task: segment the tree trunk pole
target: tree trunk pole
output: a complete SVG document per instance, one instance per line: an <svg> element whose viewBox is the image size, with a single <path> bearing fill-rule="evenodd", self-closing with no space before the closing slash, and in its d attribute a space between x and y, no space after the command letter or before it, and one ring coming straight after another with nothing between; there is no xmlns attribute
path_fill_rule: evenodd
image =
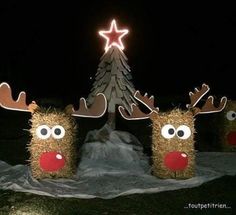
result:
<svg viewBox="0 0 236 215"><path fill-rule="evenodd" d="M108 112L108 118L107 123L114 131L116 127L116 117L115 112Z"/></svg>

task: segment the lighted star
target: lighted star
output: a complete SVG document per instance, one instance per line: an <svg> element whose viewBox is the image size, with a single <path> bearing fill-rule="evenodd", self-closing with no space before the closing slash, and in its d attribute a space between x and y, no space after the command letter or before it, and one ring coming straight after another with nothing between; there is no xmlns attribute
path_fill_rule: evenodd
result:
<svg viewBox="0 0 236 215"><path fill-rule="evenodd" d="M112 46L116 46L120 49L123 50L124 48L124 46L121 40L128 32L128 29L124 29L120 30L117 29L117 25L115 20L112 20L110 27L111 28L107 31L101 30L103 31L99 31L99 35L100 35L106 39L105 51L107 52Z"/></svg>

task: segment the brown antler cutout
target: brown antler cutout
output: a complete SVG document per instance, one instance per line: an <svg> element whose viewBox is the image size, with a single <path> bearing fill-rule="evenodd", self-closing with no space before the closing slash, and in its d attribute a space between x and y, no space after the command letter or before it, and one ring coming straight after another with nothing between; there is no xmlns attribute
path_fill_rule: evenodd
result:
<svg viewBox="0 0 236 215"><path fill-rule="evenodd" d="M209 96L206 101L204 105L203 104L202 108L194 107L193 109L193 113L195 117L198 114L202 114L213 113L222 111L225 107L227 102L227 98L226 97L222 97L220 103L218 107L215 107L214 104L214 100L213 96Z"/></svg>
<svg viewBox="0 0 236 215"><path fill-rule="evenodd" d="M83 98L80 99L80 102L79 109L75 111L76 110L72 109L72 115L75 116L84 117L97 118L103 116L107 108L107 102L104 94L100 93L95 97L94 102L89 108L87 107L86 100Z"/></svg>
<svg viewBox="0 0 236 215"><path fill-rule="evenodd" d="M134 95L134 97L146 106L149 110L157 112L159 111L159 108L156 108L154 105L154 96L150 96L149 98L147 93L143 94L145 95L143 97L139 91L136 91Z"/></svg>
<svg viewBox="0 0 236 215"><path fill-rule="evenodd" d="M198 115L199 114L213 113L222 111L224 109L227 102L227 98L226 97L222 97L220 103L218 107L215 107L214 104L214 100L213 96L209 96L206 101L204 105L200 108L199 107L195 107L196 105L201 99L210 89L208 85L204 84L202 84L202 86L200 90L199 91L196 87L194 93L192 92L189 93L191 103L185 106L188 106L186 107L192 110L194 116Z"/></svg>
<svg viewBox="0 0 236 215"><path fill-rule="evenodd" d="M12 92L10 86L5 82L4 82L0 84L0 106L6 109L13 110L30 112L33 113L38 107L36 103L34 101L29 105L26 104L26 93L22 91L23 92L20 92L18 97L16 101L12 99Z"/></svg>
<svg viewBox="0 0 236 215"><path fill-rule="evenodd" d="M131 114L128 114L124 107L120 106L118 108L120 113L124 119L129 120L135 120L146 119L150 118L151 114L155 112L156 113L158 113L159 109L154 106L154 96L148 97L147 92L143 97L139 91L136 91L134 95L134 97L148 108L151 112L147 114L142 112L139 107L135 104L133 103L131 106Z"/></svg>
<svg viewBox="0 0 236 215"><path fill-rule="evenodd" d="M202 84L202 86L200 90L197 88L196 87L193 94L193 92L189 92L190 99L191 103L186 105L188 109L189 108L193 108L201 99L210 89L208 85L204 84Z"/></svg>

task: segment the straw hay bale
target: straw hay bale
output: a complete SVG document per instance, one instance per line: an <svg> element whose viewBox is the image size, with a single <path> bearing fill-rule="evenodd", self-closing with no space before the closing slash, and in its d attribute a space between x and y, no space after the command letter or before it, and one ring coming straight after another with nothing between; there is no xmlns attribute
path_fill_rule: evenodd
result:
<svg viewBox="0 0 236 215"><path fill-rule="evenodd" d="M232 151L236 151L236 114L235 116L236 110L236 101L234 100L228 100L227 104L224 110L220 115L221 119L220 118L219 129L219 133L221 141L222 151L228 152Z"/></svg>
<svg viewBox="0 0 236 215"><path fill-rule="evenodd" d="M44 110L41 109L33 114L30 121L32 126L30 130L32 137L31 141L28 145L28 149L30 153L30 164L33 177L38 179L47 178L71 178L76 171L77 156L76 158L76 124L74 119L69 115L65 113L58 111L54 109L50 109ZM48 152L57 152L64 157L65 161L65 165L60 169L56 171L46 171L41 167L40 163L40 159L43 153L47 153ZM65 131L64 137L60 139L56 139L51 136L46 139L40 139L36 133L37 128L41 125L46 125L50 128L53 128L53 126L59 125L63 127Z"/></svg>
<svg viewBox="0 0 236 215"><path fill-rule="evenodd" d="M193 115L191 111L183 111L176 109L169 112L153 114L151 118L153 124L152 139L152 146L153 174L160 178L165 178L184 179L193 177L195 174L195 164L194 135L195 131L194 126L194 119ZM166 155L171 152L177 152L184 152L187 156L188 164L184 170L177 170L175 171L171 170L165 165L164 160ZM161 133L161 130L165 124L172 124L176 130L180 125L185 125L189 127L191 131L191 134L188 139L181 139L176 135L169 139L164 138Z"/></svg>

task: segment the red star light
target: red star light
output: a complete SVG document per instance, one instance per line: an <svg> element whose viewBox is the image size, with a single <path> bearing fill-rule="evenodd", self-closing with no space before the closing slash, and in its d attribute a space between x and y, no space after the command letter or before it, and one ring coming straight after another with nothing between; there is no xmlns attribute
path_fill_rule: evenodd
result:
<svg viewBox="0 0 236 215"><path fill-rule="evenodd" d="M106 53L112 46L116 46L120 49L123 50L124 48L123 44L121 40L123 36L124 36L128 33L128 29L124 29L120 30L117 29L116 21L114 20L112 20L110 27L111 28L107 31L101 30L103 31L99 31L99 35L100 35L106 39L106 44L105 49Z"/></svg>

